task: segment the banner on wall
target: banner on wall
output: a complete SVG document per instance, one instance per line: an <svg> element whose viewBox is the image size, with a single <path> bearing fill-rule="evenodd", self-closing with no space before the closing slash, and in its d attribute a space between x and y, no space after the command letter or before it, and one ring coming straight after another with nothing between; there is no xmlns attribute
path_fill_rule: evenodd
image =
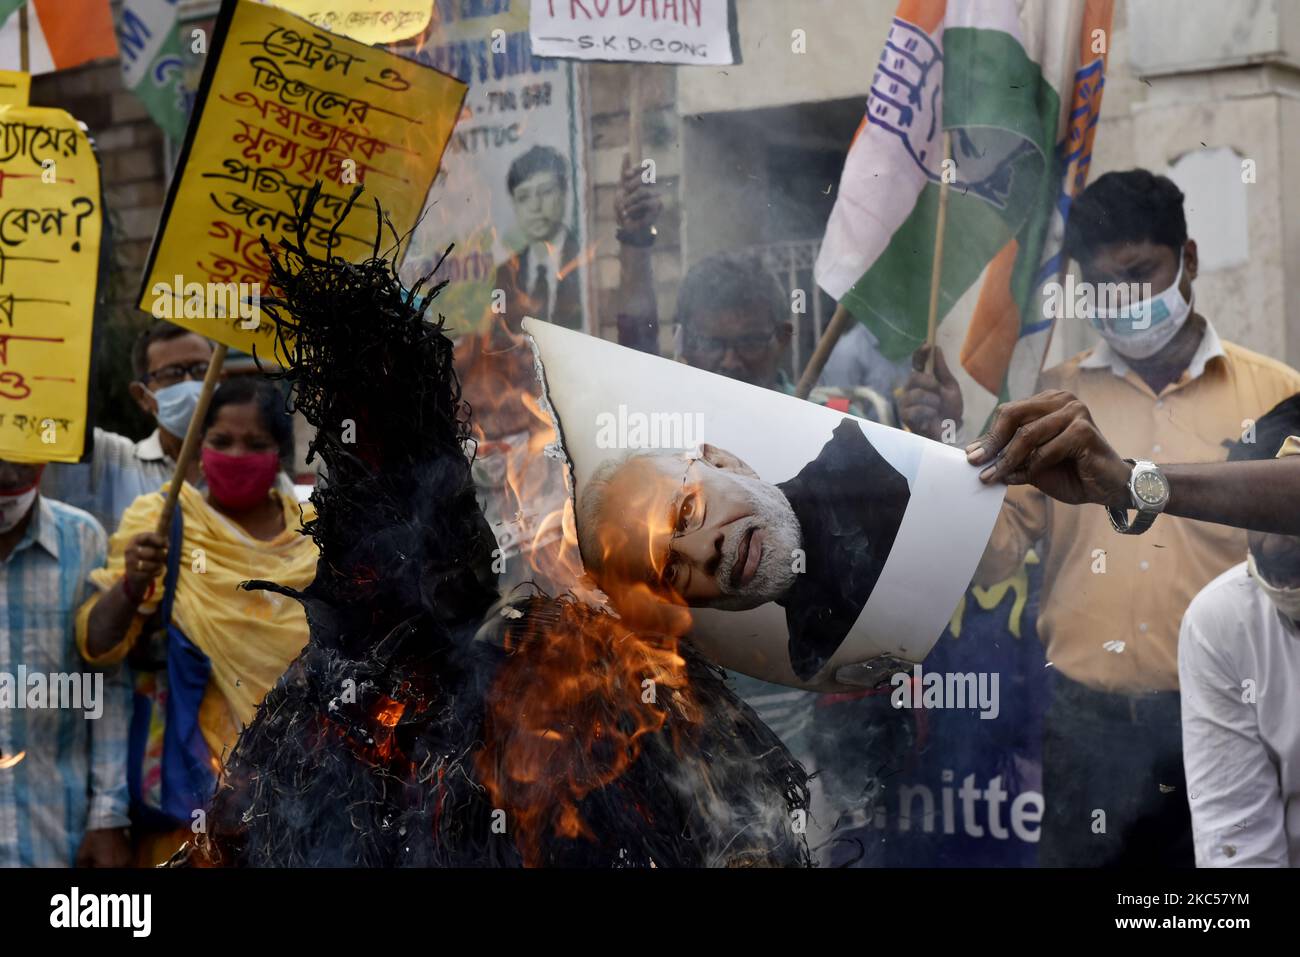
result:
<svg viewBox="0 0 1300 957"><path fill-rule="evenodd" d="M531 0L530 34L535 55L576 59L696 65L727 65L739 62L733 5L727 0L611 0L607 3L593 3L588 0Z"/></svg>
<svg viewBox="0 0 1300 957"><path fill-rule="evenodd" d="M221 12L186 141L151 250L138 303L141 309L244 351L271 356L275 333L271 323L261 321L256 302L269 271L261 237L271 242L298 235L297 209L314 183L322 183L322 197L306 230L307 247L316 255L332 254L357 259L370 256L376 236L354 217L347 228L330 232L356 186L364 186L367 205L377 199L400 237L414 228L465 94L465 85L452 77L379 48L320 31L288 12L244 0L226 0Z"/></svg>
<svg viewBox="0 0 1300 957"><path fill-rule="evenodd" d="M440 260L448 242L456 245L437 275L451 284L440 294L437 307L454 329L476 328L493 314L493 291L532 286L542 249L555 257L546 304L550 321L572 328L589 329L594 321L588 272L594 249L588 229L588 185L583 153L587 135L575 63L535 56L529 45L527 0L495 0L481 4L438 3L430 29L406 55L462 79L470 88L428 202L428 210L412 240L401 275L409 282L425 274ZM523 314L506 317L515 329ZM521 297L507 297L507 306L514 307Z"/></svg>
<svg viewBox="0 0 1300 957"><path fill-rule="evenodd" d="M0 323L0 458L25 462L77 462L85 447L92 330L97 290L102 221L99 168L86 133L74 118L62 110L8 104L0 110ZM21 84L12 74L0 73L0 87Z"/></svg>

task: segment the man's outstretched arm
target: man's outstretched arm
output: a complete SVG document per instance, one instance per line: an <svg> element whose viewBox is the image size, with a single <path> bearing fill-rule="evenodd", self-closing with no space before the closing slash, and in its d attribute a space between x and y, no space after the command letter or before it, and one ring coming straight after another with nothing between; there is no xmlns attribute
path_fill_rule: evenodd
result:
<svg viewBox="0 0 1300 957"><path fill-rule="evenodd" d="M966 448L968 461L982 468L980 478L986 485L1001 481L1009 485L1030 484L1065 504L1093 504L1132 507L1127 485L1131 470L1096 427L1085 405L1069 392L1051 391L999 406L988 431ZM1160 465L1171 487L1165 513L1247 529L1300 536L1300 455L1280 459L1224 463Z"/></svg>

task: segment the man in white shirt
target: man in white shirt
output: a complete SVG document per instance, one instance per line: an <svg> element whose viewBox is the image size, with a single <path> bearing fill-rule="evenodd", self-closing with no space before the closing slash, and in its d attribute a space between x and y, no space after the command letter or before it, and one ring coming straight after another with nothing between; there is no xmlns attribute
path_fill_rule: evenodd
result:
<svg viewBox="0 0 1300 957"><path fill-rule="evenodd" d="M1189 605L1181 624L1179 656L1185 767L1197 866L1300 866L1300 698L1295 692L1300 672L1300 537L1250 532L1248 561L1229 569L1204 588ZM1257 422L1254 443L1238 445L1229 460L1271 458L1291 434L1300 433L1300 395L1286 400Z"/></svg>

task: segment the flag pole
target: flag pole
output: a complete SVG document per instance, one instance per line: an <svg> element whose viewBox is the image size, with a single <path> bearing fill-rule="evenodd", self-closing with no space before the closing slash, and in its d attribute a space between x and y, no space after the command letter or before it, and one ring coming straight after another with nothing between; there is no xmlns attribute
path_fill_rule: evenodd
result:
<svg viewBox="0 0 1300 957"><path fill-rule="evenodd" d="M186 432L155 532L166 539L169 532L173 513L186 475L197 454L202 431L202 423L206 416L211 398L221 374L228 347L222 343L218 343L215 348L206 373L198 400Z"/></svg>
<svg viewBox="0 0 1300 957"><path fill-rule="evenodd" d="M30 73L30 62L29 39L30 35L27 4L25 1L19 9L19 26L20 70L24 73Z"/></svg>
<svg viewBox="0 0 1300 957"><path fill-rule="evenodd" d="M937 312L947 214L947 207L950 184L946 178L947 161L951 160L951 132L944 131L944 163L940 171L940 185L930 292L926 345L930 347L934 345L937 326ZM823 334L798 383L795 394L801 398L807 398L823 370L835 345L848 327L852 316L841 302L837 307L830 323ZM926 362L927 371L933 372L933 350L931 349Z"/></svg>
<svg viewBox="0 0 1300 957"><path fill-rule="evenodd" d="M849 325L853 316L841 302L836 308L831 320L821 337L810 359L797 384L795 394L800 398L806 399L819 378L834 347Z"/></svg>
<svg viewBox="0 0 1300 957"><path fill-rule="evenodd" d="M941 167L939 195L935 234L927 328L926 345L928 349L925 366L926 373L932 373L934 366L934 349L938 320L938 303L941 281L949 189L948 168L951 157L951 132L945 130L943 139L944 147L944 160Z"/></svg>

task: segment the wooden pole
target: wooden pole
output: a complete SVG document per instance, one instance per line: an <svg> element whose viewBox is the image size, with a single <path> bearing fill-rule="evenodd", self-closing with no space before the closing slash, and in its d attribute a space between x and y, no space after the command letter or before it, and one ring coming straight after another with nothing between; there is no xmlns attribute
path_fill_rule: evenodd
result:
<svg viewBox="0 0 1300 957"><path fill-rule="evenodd" d="M944 160L941 170L939 197L935 234L927 329L926 345L929 349L926 360L926 371L932 374L934 365L934 349L937 327L938 303L941 281L949 188L947 173L948 166L951 159L951 131L945 131L943 139L944 145Z"/></svg>
<svg viewBox="0 0 1300 957"><path fill-rule="evenodd" d="M30 73L30 52L29 48L30 38L29 17L27 4L25 3L19 9L19 24L20 70L24 73Z"/></svg>
<svg viewBox="0 0 1300 957"><path fill-rule="evenodd" d="M937 311L942 265L949 183L944 177L947 161L951 159L951 133L944 131L944 164L941 168L941 175L929 304L926 345L933 347L937 328ZM844 306L839 303L830 323L825 330L796 387L796 396L806 399L819 378L830 355L839 339L849 326L852 318ZM927 371L933 372L933 351L931 348L926 365Z"/></svg>
<svg viewBox="0 0 1300 957"><path fill-rule="evenodd" d="M830 322L826 328L797 384L795 394L800 398L806 399L818 380L837 342L853 320L852 315L843 304L838 304Z"/></svg>
<svg viewBox="0 0 1300 957"><path fill-rule="evenodd" d="M219 380L227 352L227 345L218 343L215 347L194 412L189 424L168 490L163 509L156 527L156 533L166 539L169 533L172 517L186 475L198 452L202 429L202 423L206 415L212 395Z"/></svg>

